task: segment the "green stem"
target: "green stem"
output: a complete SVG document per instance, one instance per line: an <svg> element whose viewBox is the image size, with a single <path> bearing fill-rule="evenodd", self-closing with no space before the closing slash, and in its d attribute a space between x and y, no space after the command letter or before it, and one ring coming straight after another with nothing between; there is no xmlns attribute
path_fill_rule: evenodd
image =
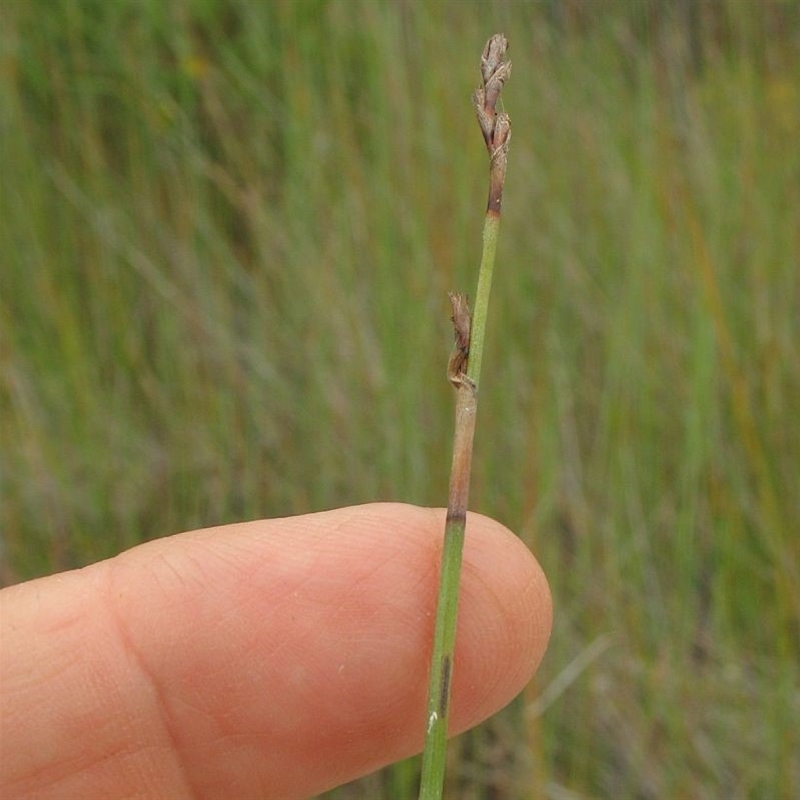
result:
<svg viewBox="0 0 800 800"><path fill-rule="evenodd" d="M472 331L467 375L478 385L480 379L488 306L493 274L500 218L499 214L490 212L486 215L483 233L483 252L479 275L472 321Z"/></svg>
<svg viewBox="0 0 800 800"><path fill-rule="evenodd" d="M436 628L428 697L428 723L422 769L420 800L439 800L442 796L445 772L449 694L452 669L452 657L456 628L458 593L465 526L465 520L450 520L446 523L437 611Z"/></svg>

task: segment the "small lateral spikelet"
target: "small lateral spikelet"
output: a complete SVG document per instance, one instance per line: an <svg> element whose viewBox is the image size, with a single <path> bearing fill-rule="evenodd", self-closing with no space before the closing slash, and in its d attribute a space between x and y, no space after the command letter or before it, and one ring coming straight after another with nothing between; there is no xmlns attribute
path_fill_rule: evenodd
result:
<svg viewBox="0 0 800 800"><path fill-rule="evenodd" d="M449 292L448 296L450 300L453 313L451 318L454 326L455 344L448 365L447 375L449 380L455 387L459 387L466 376L467 371L471 333L471 313L469 308L467 296L459 293Z"/></svg>

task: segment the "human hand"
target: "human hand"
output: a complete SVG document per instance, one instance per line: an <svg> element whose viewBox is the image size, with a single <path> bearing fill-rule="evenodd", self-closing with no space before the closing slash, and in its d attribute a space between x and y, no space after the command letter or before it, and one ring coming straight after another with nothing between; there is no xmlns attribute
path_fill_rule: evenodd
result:
<svg viewBox="0 0 800 800"><path fill-rule="evenodd" d="M284 519L264 520L190 532L146 543L108 561L0 591L0 794L7 800L69 798L300 798L319 793L419 751L422 746L428 664L433 629L444 511L397 504L373 504ZM551 625L550 596L543 573L525 546L496 521L470 513L464 553L451 716L452 734L473 726L509 702L531 678L544 652Z"/></svg>

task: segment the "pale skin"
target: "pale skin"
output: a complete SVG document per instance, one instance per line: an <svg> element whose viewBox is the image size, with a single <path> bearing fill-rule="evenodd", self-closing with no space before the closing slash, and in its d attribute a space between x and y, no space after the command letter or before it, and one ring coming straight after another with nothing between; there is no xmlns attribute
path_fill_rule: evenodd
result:
<svg viewBox="0 0 800 800"><path fill-rule="evenodd" d="M87 568L10 587L0 592L0 794L6 800L93 798L186 798L302 798L315 795L419 751L423 741L427 674L435 609L438 561L445 511L397 504L373 504L284 519L258 521L195 531L157 540ZM468 515L453 683L451 733L463 732L507 704L530 680L543 654L551 626L550 594L541 568L521 541L493 519Z"/></svg>

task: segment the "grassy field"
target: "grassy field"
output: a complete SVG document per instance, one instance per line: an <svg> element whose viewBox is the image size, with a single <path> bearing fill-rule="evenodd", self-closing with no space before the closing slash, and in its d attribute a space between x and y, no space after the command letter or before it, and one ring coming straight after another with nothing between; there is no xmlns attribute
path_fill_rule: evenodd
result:
<svg viewBox="0 0 800 800"><path fill-rule="evenodd" d="M775 0L705 4L626 2L240 2L128 0L1 0L0 13L0 328L2 360L2 580L6 583L86 564L153 537L230 521L295 513L378 499L445 505L454 394L443 375L451 345L447 289L474 292L486 191L486 156L468 97L478 80L476 56L495 30L508 35L515 72L503 93L513 132L482 387L471 507L502 520L530 544L550 577L557 612L551 647L534 685L511 707L453 744L447 796L461 800L520 798L791 798L800 788L800 62L800 4ZM414 797L418 764L412 760L330 794L337 800Z"/></svg>

